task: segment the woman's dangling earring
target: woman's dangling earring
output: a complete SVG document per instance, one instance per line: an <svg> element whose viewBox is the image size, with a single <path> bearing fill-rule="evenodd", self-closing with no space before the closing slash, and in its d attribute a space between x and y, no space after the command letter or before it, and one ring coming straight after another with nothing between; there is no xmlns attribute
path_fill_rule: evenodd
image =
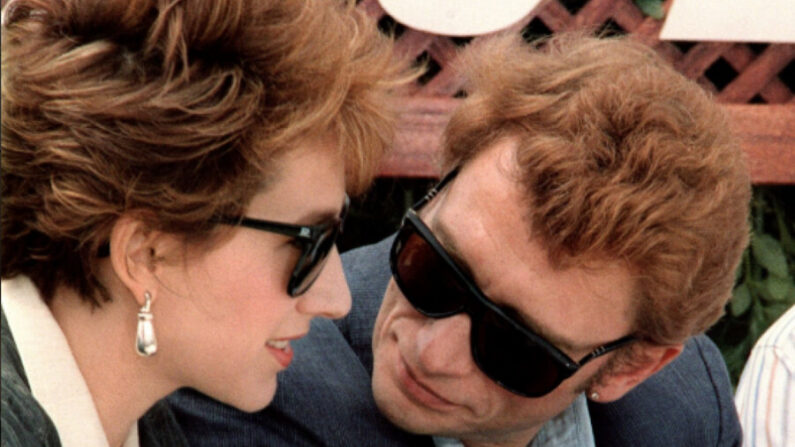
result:
<svg viewBox="0 0 795 447"><path fill-rule="evenodd" d="M153 316L151 312L151 306L152 298L149 291L144 292L145 303L140 309L138 313L138 318L136 340L136 348L137 352L140 356L147 357L154 355L157 351L157 342L152 322Z"/></svg>

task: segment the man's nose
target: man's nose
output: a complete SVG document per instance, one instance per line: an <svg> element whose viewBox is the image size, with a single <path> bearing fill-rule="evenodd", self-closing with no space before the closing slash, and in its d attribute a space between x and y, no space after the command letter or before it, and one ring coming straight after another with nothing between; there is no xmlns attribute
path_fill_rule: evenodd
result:
<svg viewBox="0 0 795 447"><path fill-rule="evenodd" d="M463 313L449 317L438 319L423 317L424 321L417 332L416 340L418 356L418 367L427 375L462 375L470 373L474 368L470 347L470 338L471 320L467 314Z"/></svg>
<svg viewBox="0 0 795 447"><path fill-rule="evenodd" d="M298 297L297 310L304 314L332 319L342 318L351 310L351 295L344 276L340 256L335 246L329 254L322 271L314 283L304 295Z"/></svg>

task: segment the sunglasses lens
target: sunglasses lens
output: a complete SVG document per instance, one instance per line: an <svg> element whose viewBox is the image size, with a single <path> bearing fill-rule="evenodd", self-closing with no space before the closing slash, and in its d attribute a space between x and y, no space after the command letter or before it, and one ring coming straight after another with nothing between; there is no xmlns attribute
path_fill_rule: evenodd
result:
<svg viewBox="0 0 795 447"><path fill-rule="evenodd" d="M447 315L460 311L463 306L462 301L465 291L458 282L450 268L427 241L421 237L409 223L403 226L393 249L393 269L398 285L405 296L417 310L428 316L438 316Z"/></svg>
<svg viewBox="0 0 795 447"><path fill-rule="evenodd" d="M294 272L290 293L291 296L297 296L302 294L307 291L318 277L322 270L329 253L332 249L339 233L337 226L331 226L327 232L320 236L316 244L309 247L299 260Z"/></svg>
<svg viewBox="0 0 795 447"><path fill-rule="evenodd" d="M547 347L533 339L500 314L472 294L452 267L437 250L443 250L421 234L422 229L416 227L423 224L407 219L399 232L393 245L391 255L392 271L398 285L405 297L420 313L433 318L443 318L465 310L472 320L471 341L473 358L480 369L490 378L512 392L528 397L537 397L547 394L571 374L549 351ZM465 302L471 302L466 308Z"/></svg>
<svg viewBox="0 0 795 447"><path fill-rule="evenodd" d="M486 309L481 318L472 328L472 348L475 361L486 375L510 390L528 397L539 397L553 390L564 378L558 363L547 351L527 337L495 313Z"/></svg>
<svg viewBox="0 0 795 447"><path fill-rule="evenodd" d="M313 245L306 247L294 270L289 286L289 294L294 297L305 293L311 286L321 273L326 260L338 237L343 232L343 226L349 210L350 204L350 200L346 193L338 222L329 226L319 237Z"/></svg>

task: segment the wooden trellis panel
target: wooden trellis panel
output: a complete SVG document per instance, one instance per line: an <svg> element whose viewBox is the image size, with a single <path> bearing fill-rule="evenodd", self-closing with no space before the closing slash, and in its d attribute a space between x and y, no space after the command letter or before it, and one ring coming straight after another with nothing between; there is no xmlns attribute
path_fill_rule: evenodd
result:
<svg viewBox="0 0 795 447"><path fill-rule="evenodd" d="M582 29L611 33L628 34L652 47L678 70L713 93L717 101L724 104L749 157L753 181L758 184L795 183L795 44L748 44L725 42L671 42L658 40L662 22L643 15L631 0L546 0L511 28L529 39L563 31ZM382 176L433 177L438 175L437 160L441 133L452 111L459 101L455 97L464 82L451 66L460 47L477 38L453 38L431 34L401 26L388 17L376 0L363 0L359 5L385 29L395 33L399 55L427 61L430 71L409 92L409 97L403 105L394 151L385 161L381 171Z"/></svg>

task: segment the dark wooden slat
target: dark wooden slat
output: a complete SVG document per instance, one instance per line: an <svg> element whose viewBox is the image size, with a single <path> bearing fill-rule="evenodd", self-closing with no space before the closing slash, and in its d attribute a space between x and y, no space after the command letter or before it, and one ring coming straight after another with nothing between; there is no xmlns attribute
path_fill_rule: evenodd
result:
<svg viewBox="0 0 795 447"><path fill-rule="evenodd" d="M787 86L777 77L775 77L758 93L765 99L767 103L776 104L782 104L788 102L793 98L793 94Z"/></svg>
<svg viewBox="0 0 795 447"><path fill-rule="evenodd" d="M541 19L550 30L555 31L562 31L568 29L569 23L573 20L566 8L556 1L549 1L543 8L539 10L537 17Z"/></svg>
<svg viewBox="0 0 795 447"><path fill-rule="evenodd" d="M699 85L707 91L714 95L718 95L718 91L717 89L711 81L705 76L701 76L696 80Z"/></svg>
<svg viewBox="0 0 795 447"><path fill-rule="evenodd" d="M656 44L650 44L661 57L670 64L675 65L678 60L682 58L682 54L678 48L672 44L668 42L656 42Z"/></svg>
<svg viewBox="0 0 795 447"><path fill-rule="evenodd" d="M659 33L662 26L662 22L651 18L646 18L633 30L630 36L655 49L661 51L656 47L659 45L674 48L669 42L662 42L658 40ZM672 58L666 60L672 61L676 59L672 57ZM664 54L668 52L668 50L663 50ZM677 55L680 53L675 49Z"/></svg>
<svg viewBox="0 0 795 447"><path fill-rule="evenodd" d="M532 19L535 18L539 10L544 6L544 2L541 2L523 18L512 25L508 27L503 30L499 30L494 33L504 32L509 33L513 32L518 33L522 31L527 24L529 24Z"/></svg>
<svg viewBox="0 0 795 447"><path fill-rule="evenodd" d="M795 45L771 45L760 55L741 73L730 83L724 88L718 96L718 100L722 102L743 103L749 101L755 94L784 68L795 56Z"/></svg>
<svg viewBox="0 0 795 447"><path fill-rule="evenodd" d="M400 59L407 59L411 60L415 59L423 53L433 40L440 37L413 29L406 29L402 35L396 40L394 52L396 57ZM412 95L416 94L421 88L420 84L414 83L407 88L407 92Z"/></svg>
<svg viewBox="0 0 795 447"><path fill-rule="evenodd" d="M379 172L381 176L392 177L436 177L439 173L439 153L441 145L441 136L452 112L460 101L449 97L429 98L409 98L401 103L401 118L397 126L393 151L386 157Z"/></svg>
<svg viewBox="0 0 795 447"><path fill-rule="evenodd" d="M395 52L398 57L406 57L415 58L424 52L425 50L437 36L413 29L406 29L404 33L397 39L395 46Z"/></svg>
<svg viewBox="0 0 795 447"><path fill-rule="evenodd" d="M741 72L755 59L756 55L744 44L735 44L725 52L722 56L736 71Z"/></svg>
<svg viewBox="0 0 795 447"><path fill-rule="evenodd" d="M617 5L613 7L612 18L628 32L633 32L644 22L645 18L642 12L632 3L628 0L619 0Z"/></svg>
<svg viewBox="0 0 795 447"><path fill-rule="evenodd" d="M696 79L702 75L719 57L733 45L732 43L709 43L705 42L694 45L675 65L675 68L681 72L687 77L692 79Z"/></svg>
<svg viewBox="0 0 795 447"><path fill-rule="evenodd" d="M735 133L741 139L741 143L748 156L752 181L756 184L795 184L795 105L762 105L728 104L724 106L728 112Z"/></svg>
<svg viewBox="0 0 795 447"><path fill-rule="evenodd" d="M573 25L575 29L590 28L600 25L606 21L610 16L611 11L616 7L616 1L610 0L590 0L576 15L570 26Z"/></svg>
<svg viewBox="0 0 795 447"><path fill-rule="evenodd" d="M380 19L385 13L378 0L363 0L356 6L365 11L368 16L373 17L376 21Z"/></svg>
<svg viewBox="0 0 795 447"><path fill-rule="evenodd" d="M728 113L732 127L748 156L752 180L756 184L795 184L795 105L759 105L729 104L724 106ZM381 176L420 177L436 177L439 172L439 151L443 129L459 100L448 98L411 98L403 104L401 121L398 126L394 150L384 162L380 171Z"/></svg>
<svg viewBox="0 0 795 447"><path fill-rule="evenodd" d="M452 96L463 86L463 80L460 74L454 70L453 64L458 52L458 48L449 38L438 38L432 41L427 51L429 55L443 68L433 79L420 89L419 94L423 96Z"/></svg>

